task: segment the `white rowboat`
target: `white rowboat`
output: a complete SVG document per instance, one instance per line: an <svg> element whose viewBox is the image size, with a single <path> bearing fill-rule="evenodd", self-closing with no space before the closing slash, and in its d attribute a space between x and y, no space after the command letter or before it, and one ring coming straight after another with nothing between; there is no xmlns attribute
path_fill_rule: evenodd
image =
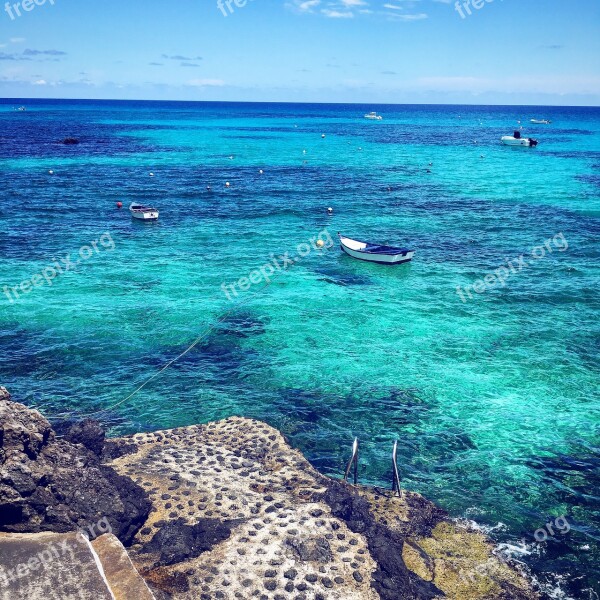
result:
<svg viewBox="0 0 600 600"><path fill-rule="evenodd" d="M341 249L350 256L359 260L381 264L390 265L396 265L405 263L411 261L416 251L409 249L358 241L338 234L340 239Z"/></svg>
<svg viewBox="0 0 600 600"><path fill-rule="evenodd" d="M129 208L131 214L134 219L146 221L154 221L158 220L159 216L159 212L157 209L145 206L140 204L132 203Z"/></svg>

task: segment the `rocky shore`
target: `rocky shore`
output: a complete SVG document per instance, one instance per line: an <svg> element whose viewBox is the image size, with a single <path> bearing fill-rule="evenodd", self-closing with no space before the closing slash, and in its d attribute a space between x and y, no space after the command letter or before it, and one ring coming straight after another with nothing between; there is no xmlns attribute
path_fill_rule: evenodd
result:
<svg viewBox="0 0 600 600"><path fill-rule="evenodd" d="M3 546L38 542L47 545L49 532L62 537L78 532L91 542L90 552L101 573L98 585L108 587L107 598L208 599L312 600L487 599L525 600L539 598L523 575L494 555L491 543L481 534L453 522L443 511L418 494L406 492L398 499L388 491L348 485L321 475L274 429L256 420L233 418L215 423L107 440L97 423L89 421L72 425L58 435L40 413L12 401L7 390L0 388L0 532L0 566L5 568ZM65 600L95 596L46 594L42 574L36 573L39 596L27 590L27 599L60 597ZM18 599L25 589L23 580L12 577L0 598ZM82 561L74 554L53 569L76 570Z"/></svg>

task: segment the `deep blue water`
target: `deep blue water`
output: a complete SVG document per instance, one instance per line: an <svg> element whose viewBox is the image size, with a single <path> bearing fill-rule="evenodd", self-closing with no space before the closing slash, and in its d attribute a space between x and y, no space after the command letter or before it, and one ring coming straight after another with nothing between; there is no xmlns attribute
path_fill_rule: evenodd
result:
<svg viewBox="0 0 600 600"><path fill-rule="evenodd" d="M404 486L430 497L455 516L476 520L508 552L525 562L546 590L557 598L598 598L600 570L599 300L600 108L452 106L394 106L60 101L0 100L0 382L19 400L54 418L98 412L114 435L208 421L236 414L261 418L282 429L321 471L339 477L355 435L362 441L361 482L389 485L391 444L398 438ZM333 247L316 250L310 241L320 235L328 247L337 233L416 248L414 263L391 269L354 261ZM223 290L287 252L293 257L306 242L311 250L299 263L244 292L238 286L231 302ZM158 224L133 223L126 208L132 200L153 204L162 212ZM536 149L502 147L498 140L518 127L541 142ZM539 544L533 534L558 517L566 517L570 530ZM124 399L204 333L197 346L130 399ZM510 272L504 286L488 285L480 295L471 286L503 268ZM79 264L48 282L41 275L68 257ZM368 122L362 116L373 109L385 116L382 122ZM530 118L551 118L552 125L531 125ZM75 135L81 143L70 147L59 141ZM39 274L36 288L17 291ZM463 303L456 288L472 290ZM511 270L522 255L528 266ZM515 548L525 539L526 553Z"/></svg>

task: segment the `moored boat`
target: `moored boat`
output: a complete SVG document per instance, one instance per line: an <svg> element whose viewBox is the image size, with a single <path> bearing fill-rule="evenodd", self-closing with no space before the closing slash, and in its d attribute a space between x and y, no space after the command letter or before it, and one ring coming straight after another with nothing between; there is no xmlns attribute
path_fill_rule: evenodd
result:
<svg viewBox="0 0 600 600"><path fill-rule="evenodd" d="M371 112L367 114L365 114L364 118L367 119L372 120L376 120L380 121L383 120L383 117L379 115L375 112Z"/></svg>
<svg viewBox="0 0 600 600"><path fill-rule="evenodd" d="M159 215L159 211L157 209L142 205L143 204L132 203L129 208L131 214L134 219L146 221L154 221L158 220Z"/></svg>
<svg viewBox="0 0 600 600"><path fill-rule="evenodd" d="M342 250L351 257L361 260L380 264L393 265L397 265L411 261L416 251L410 249L359 241L343 236L338 233L340 240Z"/></svg>
<svg viewBox="0 0 600 600"><path fill-rule="evenodd" d="M506 145L512 146L533 147L538 146L538 141L532 138L522 138L520 131L515 131L513 136L504 136L501 138L501 142Z"/></svg>
<svg viewBox="0 0 600 600"><path fill-rule="evenodd" d="M550 120L540 119L531 119L530 123L531 122L533 124L551 124L551 122Z"/></svg>

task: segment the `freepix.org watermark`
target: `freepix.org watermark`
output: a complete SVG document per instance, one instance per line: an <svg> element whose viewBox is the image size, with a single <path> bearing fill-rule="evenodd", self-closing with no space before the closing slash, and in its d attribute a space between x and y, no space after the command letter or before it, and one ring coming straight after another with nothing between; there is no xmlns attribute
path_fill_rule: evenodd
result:
<svg viewBox="0 0 600 600"><path fill-rule="evenodd" d="M57 278L66 273L74 269L81 263L89 260L104 249L110 251L115 250L115 244L110 233L106 232L100 236L98 240L94 240L87 245L82 246L78 252L78 259L73 260L70 253L58 260L53 259L53 263L45 267L38 273L14 286L3 286L3 292L11 304L16 303L22 296L30 293L35 289L42 287L45 285L52 286Z"/></svg>
<svg viewBox="0 0 600 600"><path fill-rule="evenodd" d="M532 265L534 261L539 261L556 250L563 253L569 249L569 244L562 232L551 238L550 238L541 245L533 248L530 255L533 260L528 262L524 254L515 259L506 260L505 266L501 266L492 273L487 274L481 279L476 281L471 285L463 286L457 286L457 292L463 303L473 299L472 290L476 294L483 294L489 290L499 287L505 287L510 277L526 269Z"/></svg>
<svg viewBox="0 0 600 600"><path fill-rule="evenodd" d="M248 2L252 2L255 0L217 0L217 7L222 13L226 18L229 14L233 14L235 8L242 8L246 6Z"/></svg>
<svg viewBox="0 0 600 600"><path fill-rule="evenodd" d="M4 6L5 11L13 22L18 17L23 16L21 11L30 12L37 6L43 6L47 2L53 6L54 6L56 0L21 0L14 3L7 1Z"/></svg>
<svg viewBox="0 0 600 600"><path fill-rule="evenodd" d="M250 272L247 277L242 277L236 282L229 284L222 283L221 289L231 302L238 296L239 291L248 291L252 285L257 285L264 282L269 283L276 273L287 270L292 266L300 262L314 250L329 249L335 244L330 234L327 230L323 230L318 235L311 238L308 243L302 243L297 246L296 250L297 254L291 257L289 252L277 257L272 253L269 261L262 266Z"/></svg>
<svg viewBox="0 0 600 600"><path fill-rule="evenodd" d="M533 535L535 541L534 544L540 544L546 542L550 537L554 538L559 534L563 536L567 535L571 530L571 526L565 515L554 519L545 524L543 528L537 529ZM480 579L492 576L497 572L498 562L495 557L491 557L485 562L470 570L461 570L460 576L464 583L475 583ZM513 552L515 551L522 555L531 554L530 541L522 537L520 546L511 546Z"/></svg>
<svg viewBox="0 0 600 600"><path fill-rule="evenodd" d="M488 3L491 3L495 0L457 0L455 3L455 9L460 15L462 19L465 19L467 15L473 15L471 8L479 10Z"/></svg>
<svg viewBox="0 0 600 600"><path fill-rule="evenodd" d="M15 583L18 579L34 577L39 570L51 569L54 561L59 560L65 557L71 560L75 558L76 547L75 543L86 544L90 541L105 534L110 534L113 530L107 518L103 517L100 521L78 530L79 536L72 540L66 539L56 543L53 542L45 545L43 550L29 558L26 562L22 562L18 564L12 569L6 569L0 565L0 585L5 588L10 583Z"/></svg>

